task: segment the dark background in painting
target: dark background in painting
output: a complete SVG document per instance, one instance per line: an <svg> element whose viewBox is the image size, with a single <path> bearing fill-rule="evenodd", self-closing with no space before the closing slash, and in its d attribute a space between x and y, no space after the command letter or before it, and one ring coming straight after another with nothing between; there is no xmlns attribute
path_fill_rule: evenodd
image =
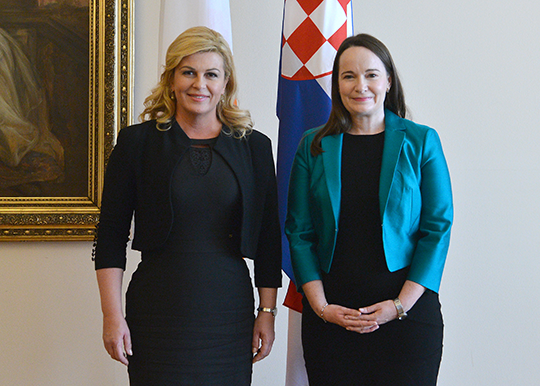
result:
<svg viewBox="0 0 540 386"><path fill-rule="evenodd" d="M23 158L16 166L8 165L0 160L0 197L88 197L88 191L89 65L89 0L0 0L0 28L7 32L17 43L27 57L35 73L46 103L48 126L50 131L59 142L63 151L63 164L53 157L30 151Z"/></svg>

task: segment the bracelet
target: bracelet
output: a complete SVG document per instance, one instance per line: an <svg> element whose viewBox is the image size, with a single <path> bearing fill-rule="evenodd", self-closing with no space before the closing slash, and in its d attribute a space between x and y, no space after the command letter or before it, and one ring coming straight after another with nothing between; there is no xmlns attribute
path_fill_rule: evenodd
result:
<svg viewBox="0 0 540 386"><path fill-rule="evenodd" d="M327 323L326 319L324 317L324 312L325 308L330 304L326 303L322 308L320 314L320 318L323 319L324 322Z"/></svg>
<svg viewBox="0 0 540 386"><path fill-rule="evenodd" d="M275 318L277 315L277 307L272 308L262 307L258 307L257 310L258 312L262 312L271 313Z"/></svg>
<svg viewBox="0 0 540 386"><path fill-rule="evenodd" d="M393 300L395 306L398 314L398 320L403 320L407 317L407 313L404 310L401 302L399 298L397 298Z"/></svg>

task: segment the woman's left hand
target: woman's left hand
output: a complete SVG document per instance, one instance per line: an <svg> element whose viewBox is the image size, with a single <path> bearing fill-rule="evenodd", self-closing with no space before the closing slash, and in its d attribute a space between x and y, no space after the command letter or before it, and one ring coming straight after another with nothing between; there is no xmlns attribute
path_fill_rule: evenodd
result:
<svg viewBox="0 0 540 386"><path fill-rule="evenodd" d="M388 300L366 307L360 308L359 310L362 315L357 319L368 321L372 321L376 322L379 326L395 319L399 316L393 300ZM363 333L368 333L376 330L370 329L366 330L361 328L349 328L349 330L358 332Z"/></svg>
<svg viewBox="0 0 540 386"><path fill-rule="evenodd" d="M253 333L252 347L252 351L254 355L253 359L253 363L257 362L268 356L272 348L275 337L274 325L275 317L271 313L265 312L259 312L255 321Z"/></svg>

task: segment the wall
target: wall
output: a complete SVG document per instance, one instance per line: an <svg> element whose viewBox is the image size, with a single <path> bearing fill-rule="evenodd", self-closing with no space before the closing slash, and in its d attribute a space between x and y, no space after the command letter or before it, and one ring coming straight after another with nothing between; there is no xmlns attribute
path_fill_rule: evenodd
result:
<svg viewBox="0 0 540 386"><path fill-rule="evenodd" d="M446 327L444 353L439 382L440 386L515 385L536 385L540 376L537 322L540 315L535 296L540 290L539 228L540 205L536 197L540 187L540 156L536 145L540 137L538 123L533 114L540 110L539 85L540 52L538 48L540 5L532 0L510 0L437 2L424 0L366 2L354 0L355 32L369 32L387 43L400 71L414 119L437 129L440 134L450 167L454 189L456 213L452 242L441 290L441 298ZM101 344L101 319L94 273L90 259L91 243L1 243L0 248L0 385L15 386L127 385L124 367L109 360ZM257 128L277 139L275 111L282 5L281 1L231 0L235 59L240 78L240 104L252 111ZM136 68L135 99L136 113L140 112L143 99L156 81L157 28L159 19L159 0L136 0ZM258 386L284 385L286 334L286 311L282 308L278 317L276 345L271 356L255 366L253 385ZM138 254L130 253L129 275L136 265Z"/></svg>

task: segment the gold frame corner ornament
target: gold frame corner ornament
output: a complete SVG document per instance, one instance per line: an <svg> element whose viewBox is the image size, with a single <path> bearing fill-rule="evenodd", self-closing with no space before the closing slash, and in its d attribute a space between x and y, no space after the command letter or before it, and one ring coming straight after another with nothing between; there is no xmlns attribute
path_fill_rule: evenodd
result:
<svg viewBox="0 0 540 386"><path fill-rule="evenodd" d="M0 197L0 241L89 241L94 239L101 205L101 196L106 164L115 143L118 131L131 123L133 75L133 0L89 0L89 69L88 172L87 197Z"/></svg>

